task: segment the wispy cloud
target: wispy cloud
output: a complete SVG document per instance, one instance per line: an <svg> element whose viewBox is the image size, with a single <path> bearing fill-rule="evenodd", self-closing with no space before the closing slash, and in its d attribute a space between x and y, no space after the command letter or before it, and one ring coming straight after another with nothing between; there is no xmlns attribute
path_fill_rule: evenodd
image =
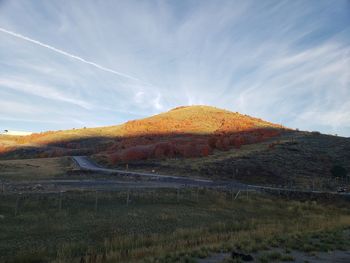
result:
<svg viewBox="0 0 350 263"><path fill-rule="evenodd" d="M33 39L29 37L27 37L18 33L13 32L0 27L0 32L2 32L12 36L32 43L48 49L60 54L79 61L86 64L90 65L104 71L123 77L133 80L139 81L140 80L136 78L127 74L116 71L93 62L87 60L83 58L72 54L60 49L54 47Z"/></svg>
<svg viewBox="0 0 350 263"><path fill-rule="evenodd" d="M10 89L11 89L28 94L33 95L47 99L53 100L60 101L76 105L86 109L92 108L91 104L85 101L79 99L75 99L67 94L61 92L57 89L53 87L40 85L41 84L29 83L28 80L23 81L17 80L12 80L8 78L0 78L0 87L4 87Z"/></svg>
<svg viewBox="0 0 350 263"><path fill-rule="evenodd" d="M5 115L9 116L20 115L26 115L29 113L35 114L38 113L39 109L37 107L23 104L23 103L13 101L9 101L1 100L0 98L1 112Z"/></svg>
<svg viewBox="0 0 350 263"><path fill-rule="evenodd" d="M291 127L350 135L350 110L348 104L350 97L350 25L349 2L324 0L315 2L303 1L219 1L206 0L202 1L85 1L83 6L80 2L71 1L63 8L54 1L44 3L30 0L21 5L6 0L0 8L0 89L13 92L0 93L3 99L14 100L29 95L51 101L40 106L48 110L54 108L53 118L59 119L70 116L65 125L54 126L60 129L77 125L74 119L80 120L86 125L109 125L122 122L132 118L150 115L176 106L190 104L208 104L256 116ZM38 124L36 129L46 129L45 124ZM38 121L47 118L38 114ZM39 102L32 98L32 104ZM68 107L67 103L78 107Z"/></svg>

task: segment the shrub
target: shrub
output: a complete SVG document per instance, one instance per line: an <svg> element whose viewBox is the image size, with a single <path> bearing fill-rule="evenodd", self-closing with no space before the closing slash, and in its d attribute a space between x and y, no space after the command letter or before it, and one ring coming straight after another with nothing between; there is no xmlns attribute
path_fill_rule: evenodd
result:
<svg viewBox="0 0 350 263"><path fill-rule="evenodd" d="M199 151L198 150L198 149L195 144L191 143L190 143L186 145L185 144L183 151L183 157L187 158L190 157L199 157L200 155Z"/></svg>
<svg viewBox="0 0 350 263"><path fill-rule="evenodd" d="M346 177L347 175L347 170L342 166L338 165L334 165L331 169L331 172L334 177Z"/></svg>
<svg viewBox="0 0 350 263"><path fill-rule="evenodd" d="M212 154L212 150L209 146L204 144L199 144L201 145L197 145L196 147L198 150L200 156L204 157L209 155Z"/></svg>
<svg viewBox="0 0 350 263"><path fill-rule="evenodd" d="M222 137L224 138L221 138L216 141L215 148L219 149L220 150L225 151L229 150L230 141L229 138Z"/></svg>
<svg viewBox="0 0 350 263"><path fill-rule="evenodd" d="M155 145L154 153L154 157L156 158L173 157L175 154L173 145L171 143L163 142L162 142Z"/></svg>
<svg viewBox="0 0 350 263"><path fill-rule="evenodd" d="M208 140L208 144L211 149L215 149L216 147L217 138L213 137L210 137Z"/></svg>
<svg viewBox="0 0 350 263"><path fill-rule="evenodd" d="M151 156L153 151L152 147L146 146L136 146L125 150L122 152L121 157L122 161L139 160L143 160L147 159Z"/></svg>

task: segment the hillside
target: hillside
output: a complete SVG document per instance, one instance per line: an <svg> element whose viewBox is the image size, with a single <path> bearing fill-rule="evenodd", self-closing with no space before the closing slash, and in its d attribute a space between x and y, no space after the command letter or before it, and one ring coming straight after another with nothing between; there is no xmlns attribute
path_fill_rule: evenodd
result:
<svg viewBox="0 0 350 263"><path fill-rule="evenodd" d="M244 145L239 149L232 149L228 151L215 151L212 155L200 158L184 159L153 160L136 162L129 165L129 169L148 172L154 170L161 174L167 174L187 176L201 176L207 178L221 180L237 180L243 182L254 184L265 185L315 189L334 190L339 186L349 184L350 180L350 139L342 137L319 134L314 132L302 132L290 131L264 141L252 144ZM342 167L347 171L347 175L335 172L334 167Z"/></svg>
<svg viewBox="0 0 350 263"><path fill-rule="evenodd" d="M172 157L178 156L187 157L205 156L211 154L214 149L227 150L232 147L238 148L242 145L264 140L271 137L278 136L284 127L245 115L207 106L188 106L173 109L167 112L143 119L130 121L121 125L96 128L88 128L59 131L52 131L40 133L35 133L29 136L0 136L0 151L2 158L35 157L50 157L66 155L98 154L103 155L113 163L142 159Z"/></svg>
<svg viewBox="0 0 350 263"><path fill-rule="evenodd" d="M175 108L167 112L140 120L130 121L124 124L122 127L124 134L130 136L150 134L165 134L184 133L209 135L207 134L230 133L239 132L262 128L283 128L279 125L276 125L262 120L238 113L207 106L187 106Z"/></svg>

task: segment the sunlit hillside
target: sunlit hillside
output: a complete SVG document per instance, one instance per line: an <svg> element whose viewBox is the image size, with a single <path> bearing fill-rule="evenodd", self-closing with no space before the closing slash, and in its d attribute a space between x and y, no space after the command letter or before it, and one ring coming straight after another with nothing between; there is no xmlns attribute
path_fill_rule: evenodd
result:
<svg viewBox="0 0 350 263"><path fill-rule="evenodd" d="M124 135L128 135L132 136L136 135L151 134L189 133L194 134L213 134L229 132L239 132L262 128L280 128L282 127L262 120L238 113L207 106L184 106L175 108L167 112L140 120L130 121L123 125L122 128Z"/></svg>
<svg viewBox="0 0 350 263"><path fill-rule="evenodd" d="M129 121L122 125L96 128L88 128L38 133L27 136L4 136L0 137L1 152L6 156L17 154L28 156L48 157L65 155L94 154L101 153L108 157L111 162L156 158L172 157L176 156L191 157L208 156L214 149L227 150L231 147L239 148L243 144L258 142L270 137L277 136L284 128L278 125L245 115L207 106L186 106L176 108L166 112L144 119Z"/></svg>

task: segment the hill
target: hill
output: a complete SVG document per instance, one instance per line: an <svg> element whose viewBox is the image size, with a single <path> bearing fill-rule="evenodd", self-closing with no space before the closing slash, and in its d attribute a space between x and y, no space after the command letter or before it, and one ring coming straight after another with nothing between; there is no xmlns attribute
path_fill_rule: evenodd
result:
<svg viewBox="0 0 350 263"><path fill-rule="evenodd" d="M183 176L199 176L215 179L234 179L244 182L278 186L283 185L291 187L314 187L318 189L333 189L350 181L350 176L338 175L333 170L340 169L346 170L348 175L350 170L350 139L336 136L324 135L317 132L308 132L296 131L253 117L208 106L190 106L176 108L164 113L138 120L130 121L120 125L106 127L77 129L61 131L53 131L33 134L29 136L10 136L0 135L0 159L12 159L67 156L80 155L90 155L94 160L103 165L124 169L127 163L129 169L149 172L154 171L165 174L171 174Z"/></svg>
<svg viewBox="0 0 350 263"><path fill-rule="evenodd" d="M130 121L121 125L96 128L88 128L59 131L52 131L32 134L28 136L0 136L0 149L1 157L6 159L23 157L27 158L36 157L51 157L67 155L83 155L99 154L106 157L110 163L127 162L133 160L173 157L197 157L210 155L214 149L221 150L227 150L233 147L238 148L242 145L265 140L278 135L285 130L282 126L271 123L245 115L207 106L187 106L178 107L167 112L143 119Z"/></svg>

